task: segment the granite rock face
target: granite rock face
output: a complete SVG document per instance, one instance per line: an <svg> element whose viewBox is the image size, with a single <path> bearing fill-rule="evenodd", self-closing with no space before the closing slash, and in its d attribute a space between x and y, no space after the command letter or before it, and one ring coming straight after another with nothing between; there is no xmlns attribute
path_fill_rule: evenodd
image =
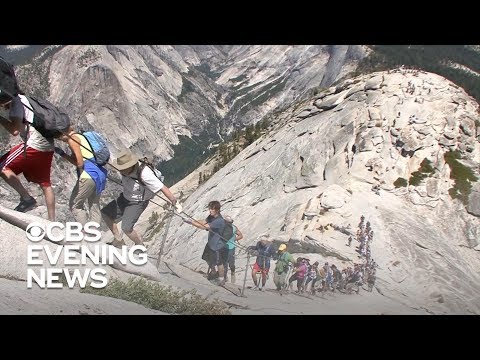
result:
<svg viewBox="0 0 480 360"><path fill-rule="evenodd" d="M383 295L415 308L422 308L434 313L480 313L480 303L471 300L478 295L480 260L474 248L477 244L479 218L476 212L478 185L474 186L467 205L451 198L449 192L455 185L455 180L450 178L451 169L443 157L448 151L457 150L466 160L459 160L477 174L480 161L480 144L465 119L476 118L478 104L461 89L436 74L401 69L393 71L360 76L325 92L302 107L290 107L275 118L270 132L256 141L194 191L184 203L184 212L198 219L204 219L208 214L205 207L211 199L223 203L222 213L232 216L244 235L243 245L252 245L261 237L277 242L288 242L296 257L307 253L311 259L332 261L341 267L360 261L355 251L346 245L348 233L355 233L361 214L371 222L375 235L372 245L372 256L379 265L377 276L382 281L380 287ZM167 235L164 250L166 257L194 269L205 268L201 257L207 234L191 227L174 217ZM420 172L422 163L426 158L434 169L416 183L412 177ZM239 249L238 266L245 266L245 254ZM471 143L471 151L461 150L461 143ZM152 254L158 251L160 240L151 247ZM408 186L397 185L399 177L405 179ZM305 116L318 107L322 112ZM164 239L161 231L156 240ZM378 187L378 192L371 191L373 186Z"/></svg>

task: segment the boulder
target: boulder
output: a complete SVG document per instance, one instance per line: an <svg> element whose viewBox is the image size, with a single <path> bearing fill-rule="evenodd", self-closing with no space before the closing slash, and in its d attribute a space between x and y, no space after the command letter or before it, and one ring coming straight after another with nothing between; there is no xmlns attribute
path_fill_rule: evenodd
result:
<svg viewBox="0 0 480 360"><path fill-rule="evenodd" d="M467 211L471 214L480 217L480 180L478 181L473 184L470 195L468 200Z"/></svg>
<svg viewBox="0 0 480 360"><path fill-rule="evenodd" d="M346 190L337 184L333 184L328 187L322 194L320 202L321 206L327 209L334 209L343 207L347 203L351 200L351 194Z"/></svg>
<svg viewBox="0 0 480 360"><path fill-rule="evenodd" d="M382 84L383 80L383 76L374 76L365 83L364 89L367 90L376 90L380 88Z"/></svg>
<svg viewBox="0 0 480 360"><path fill-rule="evenodd" d="M465 117L460 121L460 128L465 135L470 136L475 136L475 123L472 119Z"/></svg>

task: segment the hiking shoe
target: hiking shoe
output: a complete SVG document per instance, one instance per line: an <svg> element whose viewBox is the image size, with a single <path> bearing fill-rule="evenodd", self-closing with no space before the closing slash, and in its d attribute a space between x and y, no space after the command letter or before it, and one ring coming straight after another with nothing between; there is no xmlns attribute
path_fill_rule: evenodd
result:
<svg viewBox="0 0 480 360"><path fill-rule="evenodd" d="M26 200L22 199L19 204L14 210L20 212L25 212L32 209L37 204L36 200L32 197L31 196Z"/></svg>
<svg viewBox="0 0 480 360"><path fill-rule="evenodd" d="M124 241L122 240L120 241L116 239L115 239L109 244L115 247L120 248L125 245L126 245Z"/></svg>
<svg viewBox="0 0 480 360"><path fill-rule="evenodd" d="M218 271L214 271L216 272L211 272L207 275L207 279L209 280L213 280L218 278L219 276L219 275Z"/></svg>

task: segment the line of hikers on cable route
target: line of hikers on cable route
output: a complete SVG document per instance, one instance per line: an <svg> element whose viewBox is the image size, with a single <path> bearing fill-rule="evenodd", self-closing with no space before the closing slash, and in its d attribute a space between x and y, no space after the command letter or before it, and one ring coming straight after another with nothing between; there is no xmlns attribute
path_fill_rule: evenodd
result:
<svg viewBox="0 0 480 360"><path fill-rule="evenodd" d="M83 225L90 221L100 224L102 219L113 234L112 246L119 247L126 245L122 233L126 235L135 245L145 245L142 236L135 229L135 225L151 199L162 194L169 200L178 215L183 214L183 208L175 196L163 182L163 176L146 158L141 159L129 149L122 150L112 162L107 143L102 135L92 130L84 132L76 130L71 123L69 116L60 108L41 98L26 95L19 88L12 65L0 58L0 123L13 137L20 137L20 142L0 157L0 176L20 195L20 201L14 210L25 213L37 206L37 201L24 186L18 175L23 174L26 180L39 185L43 192L49 220L56 221L55 196L51 181L51 170L54 154L73 165L76 171L76 181L72 189L69 201L69 208L74 219ZM208 239L202 255L208 266L207 277L219 285L224 285L227 281L236 282L235 252L238 246L257 256L250 272L256 289L264 289L269 275L271 259L277 262L273 271L273 281L277 290L291 289L296 280L297 293L309 290L313 295L318 290L357 291L365 282L372 290L375 280L375 262L371 259L370 244L373 239L373 232L362 216L356 238L360 245L357 249L364 262L341 270L327 262L321 267L318 261L311 264L309 258L294 258L287 250L287 244L279 244L263 239L255 245L247 247L240 244L243 235L230 216L223 217L220 212L221 206L218 201L212 201L208 204L209 214L205 220L196 220L192 218L181 216L184 222L208 231ZM107 166L121 173L122 192L101 209L100 200L108 180L113 180L108 175ZM116 225L121 221L122 234ZM354 239L350 235L348 247ZM55 147L55 141L61 145Z"/></svg>
<svg viewBox="0 0 480 360"><path fill-rule="evenodd" d="M228 270L230 270L230 283L236 283L235 251L236 247L245 249L247 253L256 255L256 259L251 269L251 274L254 285L254 290L264 290L268 279L272 260L276 261L273 273L273 281L277 291L287 291L291 289L296 281L296 293L310 292L313 296L319 290L324 292L329 290L333 292L336 290L346 293L358 292L363 285L368 285L368 291L372 291L376 280L376 269L377 265L370 255L370 244L373 239L373 232L370 226L370 222L364 223L365 218L362 214L357 235L357 241L361 243L357 250L362 262L353 264L353 268L349 266L341 270L334 264L325 263L321 268L318 261L310 265L310 259L302 257L295 259L287 250L287 244L283 243L277 245L272 241L262 239L253 246L246 247L238 243L243 237L241 230L234 225L231 216L222 216L220 201L210 201L208 205L209 214L205 220L201 220L184 218L183 221L200 229L208 231L208 239L201 258L206 261L208 267L207 278L218 285L223 286L229 281ZM353 239L350 236L348 247Z"/></svg>

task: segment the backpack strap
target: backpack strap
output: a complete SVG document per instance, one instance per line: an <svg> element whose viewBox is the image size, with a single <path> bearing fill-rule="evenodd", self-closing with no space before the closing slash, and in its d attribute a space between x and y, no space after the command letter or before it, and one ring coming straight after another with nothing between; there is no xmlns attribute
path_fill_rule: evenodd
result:
<svg viewBox="0 0 480 360"><path fill-rule="evenodd" d="M142 179L141 175L146 165L144 162L140 161L140 164L137 164L136 179L140 184L144 187L142 196L142 200L143 202L145 198L146 186L145 182Z"/></svg>
<svg viewBox="0 0 480 360"><path fill-rule="evenodd" d="M140 163L137 167L137 173L136 171L137 179L140 183L142 186L146 186L144 182L141 177L141 175L146 165L144 162L140 161Z"/></svg>

